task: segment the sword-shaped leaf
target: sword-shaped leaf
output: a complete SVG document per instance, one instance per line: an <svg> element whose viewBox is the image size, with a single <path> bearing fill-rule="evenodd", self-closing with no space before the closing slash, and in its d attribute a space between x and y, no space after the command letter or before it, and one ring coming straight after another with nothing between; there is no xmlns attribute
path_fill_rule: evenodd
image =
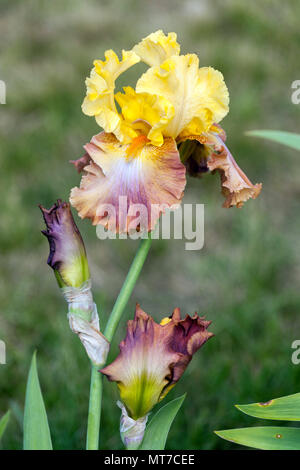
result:
<svg viewBox="0 0 300 470"><path fill-rule="evenodd" d="M255 427L217 431L214 432L220 437L231 442L242 445L259 449L268 450L300 450L300 428L282 427L273 427Z"/></svg>
<svg viewBox="0 0 300 470"><path fill-rule="evenodd" d="M272 141L285 145L297 150L300 150L300 134L282 131L270 130L255 130L246 132L246 135L251 136L262 138L265 138Z"/></svg>
<svg viewBox="0 0 300 470"><path fill-rule="evenodd" d="M258 418L275 420L290 421L300 421L300 392L292 395L282 397L265 402L249 404L247 405L235 405L238 409L248 415L253 416Z"/></svg>
<svg viewBox="0 0 300 470"><path fill-rule="evenodd" d="M10 411L7 411L0 420L0 439L1 439L8 424L10 417Z"/></svg>
<svg viewBox="0 0 300 470"><path fill-rule="evenodd" d="M23 446L24 450L52 450L52 445L50 432L47 417L46 411L43 399L38 376L36 358L36 351L33 355L27 382L26 393L24 419L24 441Z"/></svg>
<svg viewBox="0 0 300 470"><path fill-rule="evenodd" d="M182 404L184 400L186 395L182 395L182 396L171 401L159 409L150 422L147 427L145 433L144 438L139 450L164 450L168 434L173 421Z"/></svg>

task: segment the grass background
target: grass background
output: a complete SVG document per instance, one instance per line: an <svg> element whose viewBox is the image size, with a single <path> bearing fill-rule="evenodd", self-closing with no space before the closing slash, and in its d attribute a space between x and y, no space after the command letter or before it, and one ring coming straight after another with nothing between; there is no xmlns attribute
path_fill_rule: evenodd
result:
<svg viewBox="0 0 300 470"><path fill-rule="evenodd" d="M93 59L102 57L106 48L129 49L142 37L159 28L177 32L183 52L196 52L202 65L211 65L223 72L231 95L231 111L222 123L227 131L229 148L253 182L263 182L263 191L258 200L248 202L242 210L223 210L218 177L208 175L200 181L189 179L184 201L205 203L205 247L199 252L184 251L184 240L156 241L125 313L110 357L114 358L128 318L132 317L135 301L139 301L145 311L159 319L178 305L187 313L197 311L213 321L212 329L216 335L194 358L183 378L166 399L171 399L187 391L187 398L169 435L168 449L218 449L237 448L213 435L213 430L253 425L259 422L236 411L233 404L261 401L300 391L300 367L291 363L291 343L300 337L300 288L299 153L280 146L244 136L248 129L279 129L299 132L299 107L291 102L291 83L299 78L300 6L298 1L260 1L134 0L84 1L74 0L30 1L24 2L0 0L0 77L7 84L7 104L0 106L1 209L0 224L0 337L7 345L7 364L0 367L0 416L10 407L12 418L2 442L2 448L15 449L22 446L22 419L27 372L33 351L37 348L39 371L55 449L79 449L84 447L89 387L90 367L77 339L70 331L66 317L66 307L46 262L49 247L39 231L43 226L37 203L49 207L58 196L67 199L71 187L78 184L79 178L68 161L82 155L82 147L98 129L94 120L83 115L80 106L85 92L84 81ZM98 241L92 225L75 217L86 243L93 279L95 297L103 325L114 302L137 246L133 241ZM105 382L101 448L117 449L120 445L118 431L119 411L115 404L118 395L114 385ZM121 84L134 84L140 65L125 74Z"/></svg>

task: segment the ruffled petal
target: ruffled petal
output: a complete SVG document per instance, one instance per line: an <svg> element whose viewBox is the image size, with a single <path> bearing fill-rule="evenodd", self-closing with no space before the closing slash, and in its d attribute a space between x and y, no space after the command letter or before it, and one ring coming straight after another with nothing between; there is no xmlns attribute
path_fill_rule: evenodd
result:
<svg viewBox="0 0 300 470"><path fill-rule="evenodd" d="M223 76L220 72L210 67L203 67L199 69L199 60L195 54L188 54L183 56L173 56L159 66L152 67L145 72L137 82L136 91L139 93L147 93L162 96L173 105L175 113L173 118L169 123L164 130L164 135L176 138L184 131L187 133L200 134L209 130L209 129L214 122L219 122L228 112L229 97L227 88L224 81Z"/></svg>
<svg viewBox="0 0 300 470"><path fill-rule="evenodd" d="M76 160L70 160L70 164L71 162L75 167L78 173L81 173L87 165L91 162L91 158L88 153L85 153L84 155Z"/></svg>
<svg viewBox="0 0 300 470"><path fill-rule="evenodd" d="M195 352L214 334L206 331L210 323L197 316L191 317L187 315L183 321L180 317L180 309L175 309L170 319L162 324L158 324L137 305L134 319L128 322L126 339L120 343L120 355L109 365L100 371L112 381L116 381L119 387L121 399L132 418L137 419L146 415L154 405L163 399L180 378Z"/></svg>
<svg viewBox="0 0 300 470"><path fill-rule="evenodd" d="M103 132L93 137L92 141L84 147L92 161L84 168L84 175L81 181L80 188L73 188L70 197L71 204L75 207L82 218L90 218L94 225L101 224L115 232L126 232L137 229L134 225L137 215L135 209L139 209L139 224L143 229L152 230L161 214L168 207L180 204L186 182L184 166L180 160L175 141L170 138L166 139L161 147L156 147L150 144L145 136L141 136L134 140L131 145L122 145L113 134L108 134Z"/></svg>
<svg viewBox="0 0 300 470"><path fill-rule="evenodd" d="M222 192L225 198L226 198L223 207L228 208L234 206L239 208L242 207L244 202L251 198L256 199L260 193L263 185L261 183L253 185L246 175L237 164L235 160L227 147L220 137L216 135L215 139L217 142L215 145L215 151L211 154L207 164L210 171L217 170L221 176L221 180Z"/></svg>
<svg viewBox="0 0 300 470"><path fill-rule="evenodd" d="M168 36L165 35L162 30L159 30L149 35L133 48L133 50L141 59L144 62L150 66L155 66L159 65L163 62L170 57L174 55L179 55L180 51L180 46L177 42L177 35L173 32L168 34Z"/></svg>
<svg viewBox="0 0 300 470"><path fill-rule="evenodd" d="M253 199L257 198L261 191L262 187L261 183L253 185L245 174L238 165L229 150L225 144L226 135L224 130L220 126L212 125L211 132L200 135L189 135L185 137L180 136L179 149L188 171L191 176L199 176L208 171L212 172L216 170L220 173L222 190L225 200L223 207L228 208L234 206L241 208L244 202L251 198Z"/></svg>
<svg viewBox="0 0 300 470"><path fill-rule="evenodd" d="M174 116L174 107L163 97L146 93L136 93L134 89L130 87L124 87L124 93L116 93L115 98L121 108L122 115L126 122L130 123L134 129L138 129L141 122L145 122L148 126L145 133L153 145L160 146L162 145L164 140L163 131Z"/></svg>
<svg viewBox="0 0 300 470"><path fill-rule="evenodd" d="M109 50L105 52L105 61L97 60L94 61L94 67L91 72L90 77L86 79L87 93L82 105L82 109L85 114L89 116L95 116L97 123L107 132L113 132L120 138L124 140L128 140L136 135L129 130L131 129L122 128L123 124L115 105L114 98L115 82L118 77L129 68L139 62L140 58L132 51L122 51L122 58L121 62L113 50ZM128 131L129 135L125 132Z"/></svg>
<svg viewBox="0 0 300 470"><path fill-rule="evenodd" d="M203 317L199 317L196 312L193 317L186 315L184 319L181 319L180 308L175 308L168 324L169 328L172 332L170 336L170 348L179 354L179 358L172 366L172 376L162 393L160 399L162 400L166 395L174 386L181 377L193 356L205 343L209 339L215 335L211 332L207 331L207 329L210 325L212 321L208 321Z"/></svg>

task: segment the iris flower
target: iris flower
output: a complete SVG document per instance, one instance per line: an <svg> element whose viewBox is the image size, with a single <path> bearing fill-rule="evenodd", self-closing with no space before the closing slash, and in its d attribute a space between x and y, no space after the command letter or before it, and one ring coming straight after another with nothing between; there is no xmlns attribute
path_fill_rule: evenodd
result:
<svg viewBox="0 0 300 470"><path fill-rule="evenodd" d="M72 189L70 200L82 218L90 218L94 225L101 224L110 230L127 232L134 215L133 205L140 204L148 209L147 229L152 230L162 212L168 207L173 207L181 203L186 183L186 170L195 164L200 149L202 162L207 171L220 171L223 191L226 198L225 207L240 206L248 199L257 197L262 185L253 185L237 165L224 143L224 131L217 125L229 112L229 95L222 73L211 67L199 67L199 60L196 54L180 55L180 47L175 33L164 34L160 29L146 37L130 51L123 51L121 61L112 49L105 52L105 60L95 60L90 76L86 81L87 93L82 105L82 110L86 115L95 117L96 121L104 131L94 136L89 144L85 145L85 155L74 163L77 169L84 172L80 186ZM122 92L115 93L116 80L124 71L141 61L150 66L138 80L135 87L124 87ZM126 206L120 210L119 197L126 197ZM110 212L108 207L115 207L116 223Z"/></svg>
<svg viewBox="0 0 300 470"><path fill-rule="evenodd" d="M213 334L206 330L211 322L207 321L196 314L192 317L188 315L183 319L181 319L180 311L177 307L170 318L164 318L160 324L157 323L137 305L134 319L128 322L126 339L120 343L120 354L112 363L100 371L107 376L109 380L117 382L121 399L130 417L135 420L146 416L156 403L160 402L179 380L195 353Z"/></svg>

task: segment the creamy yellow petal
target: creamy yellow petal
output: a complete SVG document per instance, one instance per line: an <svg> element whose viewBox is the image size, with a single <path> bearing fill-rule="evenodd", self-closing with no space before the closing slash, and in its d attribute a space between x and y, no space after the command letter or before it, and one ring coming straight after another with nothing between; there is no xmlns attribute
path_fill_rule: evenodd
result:
<svg viewBox="0 0 300 470"><path fill-rule="evenodd" d="M116 53L112 50L106 50L105 53L105 61L97 60L94 61L95 70L100 75L105 72L108 72L111 79L111 85L113 86L116 79L124 72L129 68L134 65L140 61L140 59L134 51L130 51L122 50L122 60L120 61Z"/></svg>
<svg viewBox="0 0 300 470"><path fill-rule="evenodd" d="M126 122L131 123L136 130L139 126L137 121L143 121L147 123L149 128L145 130L147 136L153 145L160 146L162 145L164 140L163 135L163 131L174 116L174 108L164 97L160 97L155 95L151 95L147 93L136 93L134 89L130 87L124 87L124 93L119 93L114 96L120 106L122 114Z"/></svg>
<svg viewBox="0 0 300 470"><path fill-rule="evenodd" d="M164 135L175 138L187 128L191 126L193 131L196 128L199 134L208 130L213 122L219 122L228 112L229 95L222 74L218 71L210 67L203 67L199 69L199 60L195 54L188 54L183 56L174 56L163 63L160 66L152 67L145 72L137 82L136 91L139 93L147 93L162 96L173 105L175 112L174 118L169 123L164 130Z"/></svg>
<svg viewBox="0 0 300 470"><path fill-rule="evenodd" d="M105 52L105 61L97 60L94 61L94 67L91 72L90 77L86 79L87 93L82 105L82 109L84 113L90 116L95 116L97 123L107 132L112 132L124 141L136 136L122 124L122 120L116 108L114 98L115 82L118 77L129 68L141 60L133 51L122 51L122 58L121 62L113 50L109 50Z"/></svg>
<svg viewBox="0 0 300 470"><path fill-rule="evenodd" d="M226 132L219 124L215 123L212 124L208 132L201 135L198 134L196 126L193 121L192 121L188 127L184 129L182 133L178 136L176 140L177 144L179 144L188 140L192 141L196 140L200 143L205 144L212 139L216 135L220 137L225 143L226 139Z"/></svg>
<svg viewBox="0 0 300 470"><path fill-rule="evenodd" d="M144 136L140 136L130 145L123 145L112 135L103 132L93 137L91 142L84 147L92 160L84 168L84 175L81 181L80 188L72 188L70 202L77 210L80 217L92 219L94 225L102 224L112 231L121 232L127 232L130 226L134 230L132 223L135 218L134 206L139 204L146 213L143 227L149 230L153 230L160 215L166 208L180 203L186 182L184 165L180 161L175 141L168 137L160 148L146 143L148 139ZM112 212L106 213L108 207L114 208ZM117 216L114 220L113 213Z"/></svg>
<svg viewBox="0 0 300 470"><path fill-rule="evenodd" d="M180 46L177 42L177 36L173 31L166 36L161 29L155 32L149 35L133 48L133 50L141 59L144 62L150 66L154 66L159 65L163 62L170 57L174 55L179 55L180 51Z"/></svg>

